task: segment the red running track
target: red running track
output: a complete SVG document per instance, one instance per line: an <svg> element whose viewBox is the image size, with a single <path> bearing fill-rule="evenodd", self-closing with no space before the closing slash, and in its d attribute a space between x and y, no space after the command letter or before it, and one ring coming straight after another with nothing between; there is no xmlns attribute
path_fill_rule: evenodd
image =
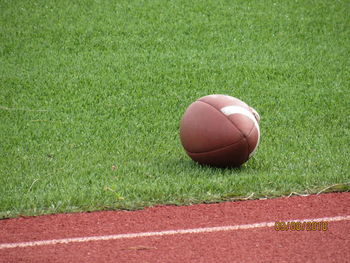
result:
<svg viewBox="0 0 350 263"><path fill-rule="evenodd" d="M178 207L174 206L159 206L137 211L115 211L53 215L0 220L0 262L350 262L350 193L334 193L311 196L221 203L208 205L204 204ZM329 225L327 230L276 231L274 227L275 222L284 222L290 220L314 221L316 219Z"/></svg>

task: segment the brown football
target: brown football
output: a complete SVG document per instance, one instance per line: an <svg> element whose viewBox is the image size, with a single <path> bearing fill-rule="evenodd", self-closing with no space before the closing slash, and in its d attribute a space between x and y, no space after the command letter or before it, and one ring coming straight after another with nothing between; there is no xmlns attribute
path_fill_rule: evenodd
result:
<svg viewBox="0 0 350 263"><path fill-rule="evenodd" d="M226 95L215 95L217 94L203 97L194 102L188 107L183 116L180 123L180 136L181 142L186 152L197 163L223 167L231 166L232 167L241 165L249 159L255 152L258 146L260 137L260 132L259 125L260 117L258 113L244 102L236 98Z"/></svg>

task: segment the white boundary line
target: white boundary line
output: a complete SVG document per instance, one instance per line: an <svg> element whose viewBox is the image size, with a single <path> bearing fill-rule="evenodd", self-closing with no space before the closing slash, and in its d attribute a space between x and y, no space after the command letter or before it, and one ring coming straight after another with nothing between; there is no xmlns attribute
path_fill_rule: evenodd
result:
<svg viewBox="0 0 350 263"><path fill-rule="evenodd" d="M263 222L259 223L238 225L234 225L215 227L198 228L188 229L173 230L154 232L145 232L137 233L121 234L98 236L71 238L58 239L37 241L26 242L12 243L6 243L0 244L0 249L19 248L39 246L52 245L74 243L80 243L94 241L114 240L121 239L140 238L144 237L161 236L177 235L186 234L193 234L214 232L225 231L229 231L249 229L269 227L273 227L275 224L275 222ZM307 222L311 221L315 222L326 221L343 221L350 220L350 215L346 215L344 216L328 217L309 219L303 219L287 220L283 222Z"/></svg>

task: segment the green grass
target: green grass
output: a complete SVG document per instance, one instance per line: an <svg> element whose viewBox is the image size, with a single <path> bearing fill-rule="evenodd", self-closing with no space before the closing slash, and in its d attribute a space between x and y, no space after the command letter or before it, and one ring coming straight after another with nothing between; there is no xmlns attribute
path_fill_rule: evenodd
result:
<svg viewBox="0 0 350 263"><path fill-rule="evenodd" d="M312 193L331 191L349 191L350 175L350 46L350 30L349 1L209 1L46 1L0 1L0 217L107 209L135 209L156 204L185 204ZM257 109L261 116L261 143L255 157L238 169L222 169L200 166L191 161L183 151L178 137L179 121L187 106L199 97L213 93L228 94L240 98Z"/></svg>

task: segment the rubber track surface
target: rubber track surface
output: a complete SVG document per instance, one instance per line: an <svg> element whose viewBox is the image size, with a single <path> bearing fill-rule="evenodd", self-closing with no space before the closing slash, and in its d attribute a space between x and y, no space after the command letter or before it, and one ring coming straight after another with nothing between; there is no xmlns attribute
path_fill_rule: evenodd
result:
<svg viewBox="0 0 350 263"><path fill-rule="evenodd" d="M350 262L350 193L333 193L327 194L274 199L204 204L189 206L159 206L137 211L113 211L86 213L61 214L35 217L24 217L13 219L0 220L0 262ZM64 244L46 244L23 247L1 248L1 245L23 242L105 236L135 233L158 232L174 230L198 229L238 225L248 225L253 227L245 229L207 232L146 236L82 242L68 242ZM328 222L328 231L276 231L274 227L255 227L251 224L292 220L310 220L323 217L336 218L334 217L349 218Z"/></svg>

